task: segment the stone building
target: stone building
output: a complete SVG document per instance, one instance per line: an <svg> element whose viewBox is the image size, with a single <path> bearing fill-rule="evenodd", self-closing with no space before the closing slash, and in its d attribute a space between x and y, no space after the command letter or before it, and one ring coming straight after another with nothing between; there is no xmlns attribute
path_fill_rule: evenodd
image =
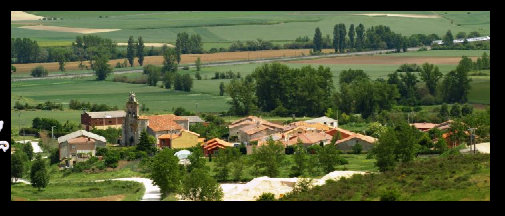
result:
<svg viewBox="0 0 505 216"><path fill-rule="evenodd" d="M82 162L88 160L91 156L95 156L97 146L98 147L105 147L106 143L106 139L103 137L84 130L79 130L58 138L59 148L59 159L66 161L66 167L72 167L78 162Z"/></svg>

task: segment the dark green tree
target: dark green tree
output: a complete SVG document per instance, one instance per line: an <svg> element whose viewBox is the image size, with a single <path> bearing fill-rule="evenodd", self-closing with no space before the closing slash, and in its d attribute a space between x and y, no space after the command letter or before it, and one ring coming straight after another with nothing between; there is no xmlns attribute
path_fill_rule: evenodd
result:
<svg viewBox="0 0 505 216"><path fill-rule="evenodd" d="M150 169L149 178L154 181L152 182L156 185L160 187L160 190L164 197L170 193L174 193L178 192L181 185L181 181L183 177L183 170L179 167L180 165L178 164L179 160L174 154L175 154L174 150L168 148L164 148L152 158L152 162L149 165L149 171Z"/></svg>
<svg viewBox="0 0 505 216"><path fill-rule="evenodd" d="M138 59L138 62L140 66L143 66L144 56L144 44L142 36L139 36L138 39L137 49L136 51Z"/></svg>
<svg viewBox="0 0 505 216"><path fill-rule="evenodd" d="M305 148L299 139L297 145L295 145L293 158L295 163L294 164L291 168L291 172L290 176L292 177L296 177L304 175L307 169L308 163L308 157L309 157Z"/></svg>
<svg viewBox="0 0 505 216"><path fill-rule="evenodd" d="M443 41L444 45L448 46L452 46L454 44L453 42L454 38L450 30L449 29L443 38Z"/></svg>
<svg viewBox="0 0 505 216"><path fill-rule="evenodd" d="M340 29L339 33L340 35L339 40L339 44L340 52L344 52L346 47L346 34L347 36L345 24L341 23L340 25L339 23Z"/></svg>
<svg viewBox="0 0 505 216"><path fill-rule="evenodd" d="M461 112L462 116L466 116L472 114L473 112L473 106L468 104L464 104L461 109Z"/></svg>
<svg viewBox="0 0 505 216"><path fill-rule="evenodd" d="M356 47L360 52L363 49L365 37L364 38L365 29L363 25L361 24L359 24L356 28Z"/></svg>
<svg viewBox="0 0 505 216"><path fill-rule="evenodd" d="M105 80L108 75L112 72L112 68L110 64L108 64L109 59L108 58L106 55L99 55L94 58L93 70L94 70L97 77L97 80Z"/></svg>
<svg viewBox="0 0 505 216"><path fill-rule="evenodd" d="M349 43L349 48L355 48L355 33L354 24L351 24L350 26L348 35L350 44Z"/></svg>
<svg viewBox="0 0 505 216"><path fill-rule="evenodd" d="M200 71L201 67L201 61L199 56L195 62L195 64L197 71Z"/></svg>
<svg viewBox="0 0 505 216"><path fill-rule="evenodd" d="M32 164L30 175L31 185L36 188L37 188L40 192L41 188L45 188L49 183L50 178L46 163L41 157L41 155L37 155L36 159L35 160Z"/></svg>
<svg viewBox="0 0 505 216"><path fill-rule="evenodd" d="M16 151L11 157L11 178L13 178L16 182L18 178L22 178L26 172L26 164L28 161L28 159L26 155L23 151Z"/></svg>
<svg viewBox="0 0 505 216"><path fill-rule="evenodd" d="M196 169L208 169L208 167L206 167L206 161L204 157L203 151L203 147L199 144L192 149L192 153L188 156L188 161L189 159L190 163L187 167L188 172L191 172Z"/></svg>
<svg viewBox="0 0 505 216"><path fill-rule="evenodd" d="M134 36L130 36L128 41L127 52L126 56L129 62L131 67L133 67L135 55L136 47L138 46L135 41L133 37Z"/></svg>
<svg viewBox="0 0 505 216"><path fill-rule="evenodd" d="M221 82L219 88L220 91L219 95L222 96L223 96L225 91L225 87L224 82Z"/></svg>
<svg viewBox="0 0 505 216"><path fill-rule="evenodd" d="M143 151L150 155L154 154L156 151L156 138L148 134L146 130L143 130L140 135L139 142L136 146L136 150L141 151Z"/></svg>
<svg viewBox="0 0 505 216"><path fill-rule="evenodd" d="M280 172L280 168L284 161L285 157L284 147L282 143L274 141L270 138L267 142L267 144L259 147L253 147L253 154L250 156L256 169L262 174L266 175L273 178L278 176Z"/></svg>
<svg viewBox="0 0 505 216"><path fill-rule="evenodd" d="M459 104L456 103L452 105L450 112L450 116L453 117L457 118L461 117L461 109Z"/></svg>
<svg viewBox="0 0 505 216"><path fill-rule="evenodd" d="M445 120L449 117L449 110L448 105L444 103L444 105L443 103L440 109L439 116L439 117Z"/></svg>
<svg viewBox="0 0 505 216"><path fill-rule="evenodd" d="M317 153L318 160L320 165L325 173L327 173L331 172L335 170L335 166L341 164L341 159L338 151L335 144L329 143L331 144L324 145L322 148L321 147Z"/></svg>
<svg viewBox="0 0 505 216"><path fill-rule="evenodd" d="M443 74L439 71L438 67L433 64L426 63L422 65L422 69L420 73L420 76L422 80L423 80L431 95L435 95L436 91L436 89L439 79L443 77Z"/></svg>
<svg viewBox="0 0 505 216"><path fill-rule="evenodd" d="M181 194L183 199L195 201L217 201L222 200L224 195L219 183L215 179L211 177L208 170L200 168L193 170L183 178L182 183Z"/></svg>
<svg viewBox="0 0 505 216"><path fill-rule="evenodd" d="M333 48L334 48L336 53L339 52L340 52L341 48L340 49L341 32L340 34L341 30L340 27L342 27L338 24L337 23L334 27L333 32Z"/></svg>
<svg viewBox="0 0 505 216"><path fill-rule="evenodd" d="M166 52L162 53L164 58L162 71L163 73L170 72L177 72L178 66L177 60L177 56L176 49L170 48L168 48Z"/></svg>
<svg viewBox="0 0 505 216"><path fill-rule="evenodd" d="M321 52L322 48L322 34L318 26L315 30L315 32L313 40L314 45L313 47L313 51L316 52Z"/></svg>
<svg viewBox="0 0 505 216"><path fill-rule="evenodd" d="M29 143L23 144L22 151L28 156L28 160L33 160L34 156L33 148L31 144L31 142L27 142Z"/></svg>
<svg viewBox="0 0 505 216"><path fill-rule="evenodd" d="M33 69L32 68L31 75L34 77L46 77L48 74L47 68L46 70L43 66L38 66Z"/></svg>

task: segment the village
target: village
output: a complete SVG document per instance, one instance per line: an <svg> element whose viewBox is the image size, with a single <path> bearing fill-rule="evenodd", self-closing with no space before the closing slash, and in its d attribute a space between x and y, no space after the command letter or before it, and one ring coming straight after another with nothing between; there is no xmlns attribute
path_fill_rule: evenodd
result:
<svg viewBox="0 0 505 216"><path fill-rule="evenodd" d="M11 201L361 201L490 200L490 38L489 21L469 24L468 20L489 20L489 11L418 11L370 14L356 11L296 12L145 11L128 11L11 11L11 135L10 139Z"/></svg>

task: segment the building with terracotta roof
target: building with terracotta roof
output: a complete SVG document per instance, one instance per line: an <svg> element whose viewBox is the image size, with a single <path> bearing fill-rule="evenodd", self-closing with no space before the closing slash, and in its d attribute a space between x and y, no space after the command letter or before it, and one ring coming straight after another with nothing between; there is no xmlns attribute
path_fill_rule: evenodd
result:
<svg viewBox="0 0 505 216"><path fill-rule="evenodd" d="M250 140L259 138L264 136L283 131L284 127L281 125L275 124L267 121L255 116L250 116L243 118L233 122L229 126L229 133L230 137L235 136L241 142L249 142Z"/></svg>
<svg viewBox="0 0 505 216"><path fill-rule="evenodd" d="M204 155L207 156L210 154L214 154L215 151L221 149L227 148L229 147L233 147L233 144L225 141L218 138L214 138L204 143L203 147Z"/></svg>
<svg viewBox="0 0 505 216"><path fill-rule="evenodd" d="M189 119L171 114L144 116L139 115L139 103L138 103L134 93L132 92L126 104L126 114L123 126L123 130L121 142L121 145L126 146L131 146L135 145L139 142L140 134L144 129L150 135L154 136L157 141L157 146L160 146L160 141L159 137L166 134L181 134L184 130L189 131ZM194 141L187 144L179 144L182 145L193 145Z"/></svg>
<svg viewBox="0 0 505 216"><path fill-rule="evenodd" d="M424 122L422 123L414 123L409 125L416 127L414 128L416 128L421 131L427 131L431 129L436 127L439 124L432 123L428 123Z"/></svg>
<svg viewBox="0 0 505 216"><path fill-rule="evenodd" d="M75 163L84 161L88 160L91 156L95 156L97 146L98 147L105 147L106 139L102 136L83 130L79 130L58 138L59 148L59 160L65 160L67 167L73 167Z"/></svg>
<svg viewBox="0 0 505 216"><path fill-rule="evenodd" d="M199 137L200 135L196 133L186 130L182 130L181 132L177 134L173 134L169 133L161 135L158 137L159 141L159 146L157 147L163 148L163 147L176 149L183 148L188 148L192 147L197 146L198 143L203 143L203 139L202 141Z"/></svg>
<svg viewBox="0 0 505 216"><path fill-rule="evenodd" d="M374 145L377 140L377 138L372 137L364 135L357 133L340 140L339 140L335 143L338 150L340 150L344 152L350 152L356 144L360 144L362 147L362 151L367 152L371 150L374 146Z"/></svg>

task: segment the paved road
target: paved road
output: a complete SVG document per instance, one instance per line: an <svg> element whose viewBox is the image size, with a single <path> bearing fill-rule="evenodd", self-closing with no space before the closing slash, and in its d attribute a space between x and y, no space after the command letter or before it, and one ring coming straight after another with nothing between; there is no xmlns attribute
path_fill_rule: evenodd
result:
<svg viewBox="0 0 505 216"><path fill-rule="evenodd" d="M313 56L305 56L285 57L266 59L245 60L233 61L214 62L205 64L202 66L209 67L217 66L234 65L254 63L264 63L278 61L303 60L301 59L313 59L329 57L345 56L362 55L366 55L377 54L394 51L394 49L387 50L377 50L373 51L357 52L337 54L329 54ZM12 82L19 81L33 80L48 79L63 78L86 77L90 77L96 75L92 72L87 73L74 74L60 75L48 75L47 77L33 78L35 77L23 78L12 78ZM129 70L127 71L122 71L112 72L112 74L137 73L143 72L143 70ZM408 48L408 51L416 51L420 48ZM195 64L190 64L189 67L195 67ZM179 68L180 69L184 68L181 65Z"/></svg>

